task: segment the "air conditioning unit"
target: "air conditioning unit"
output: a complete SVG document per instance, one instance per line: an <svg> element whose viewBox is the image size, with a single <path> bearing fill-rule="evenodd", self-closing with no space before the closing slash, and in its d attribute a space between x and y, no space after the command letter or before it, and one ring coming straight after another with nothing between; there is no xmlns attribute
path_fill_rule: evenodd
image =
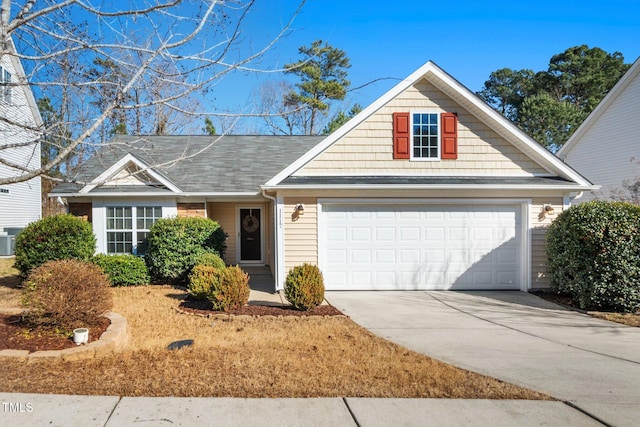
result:
<svg viewBox="0 0 640 427"><path fill-rule="evenodd" d="M0 235L0 256L9 256L14 255L15 251L15 235Z"/></svg>
<svg viewBox="0 0 640 427"><path fill-rule="evenodd" d="M25 227L5 227L4 230L7 234L13 236L17 236L24 228Z"/></svg>

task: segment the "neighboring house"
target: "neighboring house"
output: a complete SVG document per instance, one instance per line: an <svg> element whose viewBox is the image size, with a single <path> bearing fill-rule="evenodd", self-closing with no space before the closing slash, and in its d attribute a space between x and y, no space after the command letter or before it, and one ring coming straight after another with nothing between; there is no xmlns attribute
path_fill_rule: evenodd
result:
<svg viewBox="0 0 640 427"><path fill-rule="evenodd" d="M591 200L595 198L606 199L614 198L614 193L624 189L625 181L630 183L640 178L640 57L604 98L558 152L557 155L592 182L601 186L599 191L586 194L576 202Z"/></svg>
<svg viewBox="0 0 640 427"><path fill-rule="evenodd" d="M206 216L218 221L229 235L226 263L269 265L274 274L277 290L281 290L288 270L303 262L318 264L324 274L327 290L354 289L507 289L524 290L548 286L544 245L546 225L580 193L595 188L587 181L430 61L335 132L326 137L284 136L194 136L119 137L116 145L94 157L79 178L88 184L59 186L53 194L68 197L70 212L90 218L98 239L98 252L128 252L139 244L155 218L177 215Z"/></svg>
<svg viewBox="0 0 640 427"><path fill-rule="evenodd" d="M40 169L40 135L37 131L42 122L34 97L26 80L25 73L18 58L11 54L14 50L12 43L7 43L8 51L0 56L0 178L17 177L29 171ZM41 218L41 181L39 176L26 181L8 184L0 184L0 245L0 255L6 255L6 233L13 234L31 222Z"/></svg>

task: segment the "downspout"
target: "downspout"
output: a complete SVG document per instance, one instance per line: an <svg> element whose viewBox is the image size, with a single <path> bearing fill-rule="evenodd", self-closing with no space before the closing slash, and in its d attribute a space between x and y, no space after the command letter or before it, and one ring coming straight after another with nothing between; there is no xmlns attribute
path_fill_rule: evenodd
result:
<svg viewBox="0 0 640 427"><path fill-rule="evenodd" d="M273 270L274 282L274 291L277 292L278 287L277 285L280 279L278 272L279 259L278 246L278 221L277 200L275 196L271 196L267 194L265 189L261 187L260 193L263 197L267 199L272 201L273 209L274 237L274 247L272 248L274 255L274 265L272 266Z"/></svg>

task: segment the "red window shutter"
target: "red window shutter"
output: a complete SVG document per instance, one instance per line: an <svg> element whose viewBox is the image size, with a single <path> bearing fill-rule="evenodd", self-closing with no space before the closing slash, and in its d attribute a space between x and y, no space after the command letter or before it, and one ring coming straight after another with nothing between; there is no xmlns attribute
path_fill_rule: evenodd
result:
<svg viewBox="0 0 640 427"><path fill-rule="evenodd" d="M457 115L453 113L441 113L441 159L457 159L458 153L457 119Z"/></svg>
<svg viewBox="0 0 640 427"><path fill-rule="evenodd" d="M393 113L393 159L410 159L410 113L406 112L407 113Z"/></svg>

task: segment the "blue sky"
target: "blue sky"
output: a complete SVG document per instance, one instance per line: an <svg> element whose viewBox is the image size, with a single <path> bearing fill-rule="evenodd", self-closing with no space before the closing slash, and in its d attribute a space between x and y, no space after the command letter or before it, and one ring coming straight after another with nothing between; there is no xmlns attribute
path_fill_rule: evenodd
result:
<svg viewBox="0 0 640 427"><path fill-rule="evenodd" d="M267 68L275 68L298 59L297 47L321 39L346 52L353 65L348 71L353 88L379 78L403 79L427 61L432 60L471 90L479 91L491 72L501 68L545 70L551 57L573 46L586 44L590 47L599 47L608 52L620 51L628 64L640 56L640 0L620 0L610 3L589 0L577 1L540 1L536 2L459 0L455 2L413 1L308 0L293 23L292 30L264 59L260 66ZM279 31L296 9L298 1L257 0L247 22L250 26L243 35L244 46L259 46ZM230 78L213 89L214 105L217 109L247 109L246 104L264 76L241 75ZM398 80L385 80L350 93L346 102L350 105L356 102L366 106L393 86ZM283 79L278 75L269 75L270 79Z"/></svg>

